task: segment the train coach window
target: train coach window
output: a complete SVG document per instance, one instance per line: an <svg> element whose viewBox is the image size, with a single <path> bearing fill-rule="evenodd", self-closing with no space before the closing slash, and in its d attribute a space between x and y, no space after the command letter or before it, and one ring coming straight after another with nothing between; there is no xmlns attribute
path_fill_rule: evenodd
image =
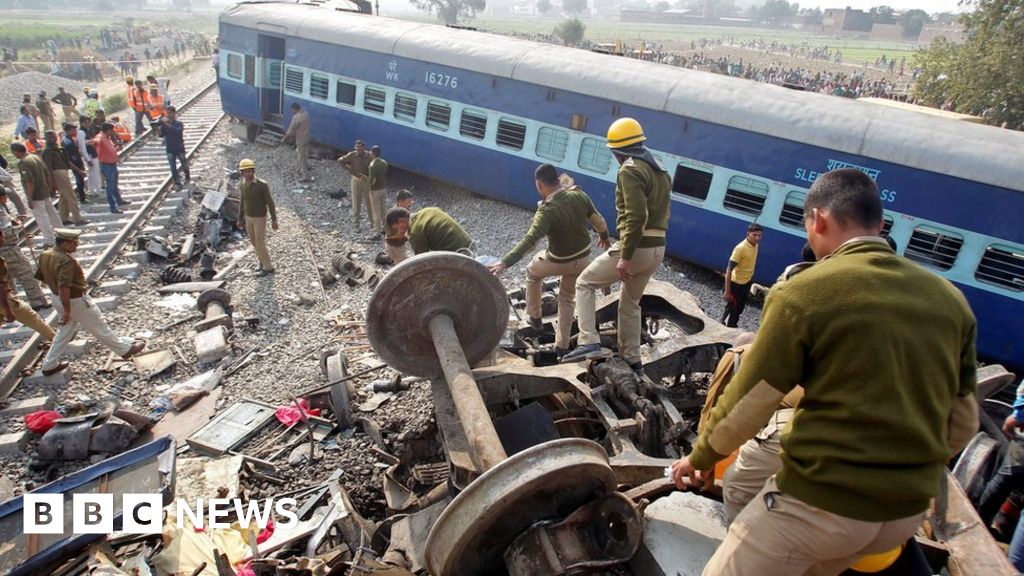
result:
<svg viewBox="0 0 1024 576"><path fill-rule="evenodd" d="M679 163L676 169L672 188L672 192L700 200L704 200L707 198L713 177L712 173L707 171L695 169Z"/></svg>
<svg viewBox="0 0 1024 576"><path fill-rule="evenodd" d="M418 100L414 95L399 93L396 94L393 113L395 118L407 122L415 122L418 105Z"/></svg>
<svg viewBox="0 0 1024 576"><path fill-rule="evenodd" d="M327 100L329 95L329 78L315 74L311 74L310 81L310 96L318 99Z"/></svg>
<svg viewBox="0 0 1024 576"><path fill-rule="evenodd" d="M768 191L767 184L754 179L742 176L735 176L730 179L723 203L726 209L756 216L761 214L765 203Z"/></svg>
<svg viewBox="0 0 1024 576"><path fill-rule="evenodd" d="M386 96L386 92L380 89L369 87L365 88L363 100L363 108L367 111L382 114L385 110Z"/></svg>
<svg viewBox="0 0 1024 576"><path fill-rule="evenodd" d="M241 56L236 54L227 54L227 74L229 78L241 80L243 76L243 61Z"/></svg>
<svg viewBox="0 0 1024 576"><path fill-rule="evenodd" d="M356 101L356 85L348 82L338 81L336 83L336 103L345 105L354 106Z"/></svg>
<svg viewBox="0 0 1024 576"><path fill-rule="evenodd" d="M894 224L894 217L887 215L883 215L883 224L881 232L882 237L888 236Z"/></svg>
<svg viewBox="0 0 1024 576"><path fill-rule="evenodd" d="M975 277L980 281L998 285L1019 292L1024 291L1024 249L1010 247L1003 245L991 245L986 248L984 255L975 273Z"/></svg>
<svg viewBox="0 0 1024 576"><path fill-rule="evenodd" d="M787 194L779 219L781 223L785 225L803 230L804 228L804 204L806 200L806 193L797 191L792 191Z"/></svg>
<svg viewBox="0 0 1024 576"><path fill-rule="evenodd" d="M459 131L460 135L478 140L482 140L485 136L487 123L487 115L469 110L463 110L461 118Z"/></svg>
<svg viewBox="0 0 1024 576"><path fill-rule="evenodd" d="M611 164L612 158L611 153L605 145L605 141L590 137L584 137L581 142L578 160L578 165L584 169L603 174L607 172Z"/></svg>
<svg viewBox="0 0 1024 576"><path fill-rule="evenodd" d="M285 91L294 94L302 94L304 90L304 72L300 70L288 67L285 72Z"/></svg>
<svg viewBox="0 0 1024 576"><path fill-rule="evenodd" d="M436 101L428 101L426 111L426 125L431 128L443 131L447 131L449 127L450 123L451 110L450 106L444 103Z"/></svg>
<svg viewBox="0 0 1024 576"><path fill-rule="evenodd" d="M563 161L566 155L568 142L568 134L566 131L549 127L540 127L538 134L535 152L538 156L559 162Z"/></svg>
<svg viewBox="0 0 1024 576"><path fill-rule="evenodd" d="M498 123L496 142L499 146L516 150L521 150L524 146L526 127L524 124L506 119L500 119Z"/></svg>
<svg viewBox="0 0 1024 576"><path fill-rule="evenodd" d="M915 229L904 252L904 256L921 264L941 270L949 270L953 265L963 243L963 237L958 234L937 228L922 225Z"/></svg>

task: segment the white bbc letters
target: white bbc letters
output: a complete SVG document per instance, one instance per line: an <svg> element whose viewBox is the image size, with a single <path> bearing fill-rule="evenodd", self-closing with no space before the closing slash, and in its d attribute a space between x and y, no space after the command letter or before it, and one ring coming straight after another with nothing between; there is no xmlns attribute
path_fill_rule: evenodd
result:
<svg viewBox="0 0 1024 576"><path fill-rule="evenodd" d="M113 523L115 512L113 494L103 494L88 493L84 494L73 494L72 516L73 520L73 534L109 534L113 532Z"/></svg>
<svg viewBox="0 0 1024 576"><path fill-rule="evenodd" d="M64 532L64 498L62 494L41 494L26 493L23 497L23 520L24 534L60 534Z"/></svg>

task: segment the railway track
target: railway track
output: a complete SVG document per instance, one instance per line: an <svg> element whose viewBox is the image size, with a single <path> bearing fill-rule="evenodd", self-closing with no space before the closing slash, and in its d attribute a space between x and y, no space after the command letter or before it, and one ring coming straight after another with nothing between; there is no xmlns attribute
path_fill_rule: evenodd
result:
<svg viewBox="0 0 1024 576"><path fill-rule="evenodd" d="M83 232L76 257L86 271L86 277L91 286L98 286L111 295L93 299L101 309L108 310L116 306L118 297L130 288L130 278L139 270L139 261L114 266L115 261L138 233L160 233L176 213L185 208L187 190L175 192L162 139L151 129L120 151L119 184L122 196L133 204L124 207L121 214L110 213L104 196L81 206L82 217L91 222L81 228ZM24 326L0 328L0 400L7 399L22 380L22 371L36 362L40 355L41 336ZM216 82L211 82L178 108L179 116L185 127L184 136L188 159L192 157L208 138L224 115ZM35 253L28 256L31 262L42 252L42 239L37 235L29 235L23 250L29 249ZM40 314L51 326L57 323L57 314L50 308ZM34 227L34 221L25 226L30 233ZM18 295L24 299L23 291Z"/></svg>

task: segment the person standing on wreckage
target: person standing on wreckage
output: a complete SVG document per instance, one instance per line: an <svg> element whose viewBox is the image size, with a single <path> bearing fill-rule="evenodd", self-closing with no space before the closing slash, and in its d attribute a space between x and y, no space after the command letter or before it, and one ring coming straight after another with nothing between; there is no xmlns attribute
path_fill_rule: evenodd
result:
<svg viewBox="0 0 1024 576"><path fill-rule="evenodd" d="M619 354L638 375L643 371L640 350L641 322L640 300L649 281L664 258L667 230L670 213L671 178L644 145L646 138L639 122L631 118L620 118L608 128L607 145L620 166L617 175L615 191L618 241L606 252L599 256L584 269L576 283L577 302L576 309L579 330L578 347L561 358L563 363L595 358L600 355L600 340L596 320L596 300L598 291L621 281L617 321Z"/></svg>

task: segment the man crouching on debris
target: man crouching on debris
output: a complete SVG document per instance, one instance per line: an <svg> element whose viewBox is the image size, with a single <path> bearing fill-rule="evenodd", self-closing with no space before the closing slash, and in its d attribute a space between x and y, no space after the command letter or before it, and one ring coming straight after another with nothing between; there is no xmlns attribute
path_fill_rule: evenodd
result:
<svg viewBox="0 0 1024 576"><path fill-rule="evenodd" d="M394 207L387 212L385 219L388 232L387 239L389 246L393 243L404 243L406 238L415 255L433 251L444 251L457 252L471 256L470 248L472 241L470 237L454 218L438 208L434 207L425 208L412 215L405 208ZM402 258L395 260L396 264L404 258L404 253L397 253L393 255Z"/></svg>
<svg viewBox="0 0 1024 576"><path fill-rule="evenodd" d="M256 274L261 277L275 272L266 244L266 222L268 211L270 216L272 229L278 231L278 223L276 213L276 208L267 183L255 177L255 162L249 159L242 159L239 164L239 169L243 178L240 188L240 202L238 219L236 223L237 228L245 230L255 251L258 258L260 267Z"/></svg>
<svg viewBox="0 0 1024 576"><path fill-rule="evenodd" d="M145 347L145 342L140 341L134 342L130 338L117 336L112 333L99 309L86 294L88 287L83 270L72 254L78 249L80 230L59 228L55 230L56 246L45 251L40 257L36 278L46 284L56 297L53 303L60 316L60 325L50 349L44 358L41 368L44 375L50 376L67 368L68 362L60 360L80 327L123 358L129 359Z"/></svg>
<svg viewBox="0 0 1024 576"><path fill-rule="evenodd" d="M779 406L780 400L800 383L805 394L782 438L782 467L734 520L726 537L704 570L704 575L761 574L838 574L862 557L895 549L915 532L944 479L946 461L964 447L978 427L975 351L976 321L962 293L949 282L905 258L897 257L881 238L882 208L875 183L860 170L846 169L825 173L812 185L805 203L805 229L819 263L769 291L757 340L712 412L691 454L672 465L673 479L681 490L688 476L691 483L755 434Z"/></svg>
<svg viewBox="0 0 1024 576"><path fill-rule="evenodd" d="M543 164L535 170L535 186L542 199L526 236L497 263L489 267L494 274L500 274L520 260L542 238L547 237L547 251L536 254L527 266L526 303L530 327L539 333L542 323L541 303L542 283L546 277L560 276L558 304L558 323L555 345L560 357L568 351L575 308L575 284L578 277L588 264L591 247L591 239L588 223L600 234L599 246L606 249L611 246L607 225L588 195L565 175L565 182L560 181L556 168L549 164Z"/></svg>

